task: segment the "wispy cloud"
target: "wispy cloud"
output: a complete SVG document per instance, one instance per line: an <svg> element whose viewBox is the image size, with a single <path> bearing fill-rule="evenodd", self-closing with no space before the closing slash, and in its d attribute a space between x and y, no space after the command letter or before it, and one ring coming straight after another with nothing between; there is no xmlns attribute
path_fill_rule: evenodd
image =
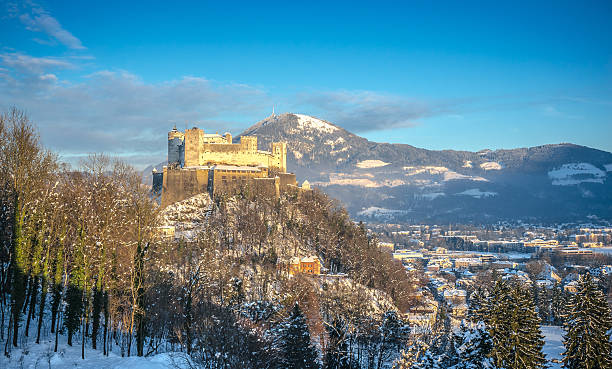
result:
<svg viewBox="0 0 612 369"><path fill-rule="evenodd" d="M9 55L1 60L12 68L21 68L27 71L37 70L38 74L31 74L26 77L8 71L10 78L0 78L0 110L14 105L25 110L38 126L45 144L58 151L65 159L74 163L83 155L90 152L105 152L120 156L140 167L159 162L165 158L165 132L175 124L180 127L197 125L209 131L222 131L235 126L236 118L247 116L254 122L264 106L271 106L270 100L264 91L247 85L220 83L200 77L191 76L159 83L149 83L126 71L99 71L82 78L82 82L72 83L57 77L52 71L56 68L69 66L64 64L38 60L34 61L22 55L18 57Z"/></svg>
<svg viewBox="0 0 612 369"><path fill-rule="evenodd" d="M551 105L545 105L541 107L542 111L542 114L546 116L555 118L572 119L580 119L581 117L576 115L570 114L567 113L560 110L555 106Z"/></svg>
<svg viewBox="0 0 612 369"><path fill-rule="evenodd" d="M344 91L337 91L302 93L296 97L296 105L310 107L324 116L348 130L356 132L362 132L403 127L410 127L416 125L420 119L454 112L454 107L460 101L442 101L434 102L368 91Z"/></svg>
<svg viewBox="0 0 612 369"><path fill-rule="evenodd" d="M43 44L51 44L54 42L58 42L71 49L78 50L86 49L80 40L67 30L63 28L59 21L40 5L30 1L26 1L19 4L11 3L7 5L7 12L9 16L18 18L25 27L27 29L33 32L38 32L46 35L51 39L47 40L34 37L34 41Z"/></svg>
<svg viewBox="0 0 612 369"><path fill-rule="evenodd" d="M17 52L7 53L0 54L0 58L4 66L14 69L19 72L25 74L40 74L49 69L62 69L73 68L74 64L70 62L67 58L43 57L35 57L25 54Z"/></svg>

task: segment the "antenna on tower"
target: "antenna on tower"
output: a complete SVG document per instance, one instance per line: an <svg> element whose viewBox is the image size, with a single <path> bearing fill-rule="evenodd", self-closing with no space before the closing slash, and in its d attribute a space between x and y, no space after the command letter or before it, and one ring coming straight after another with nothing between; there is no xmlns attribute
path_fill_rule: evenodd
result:
<svg viewBox="0 0 612 369"><path fill-rule="evenodd" d="M275 116L275 107L273 104L272 115L273 116Z"/></svg>

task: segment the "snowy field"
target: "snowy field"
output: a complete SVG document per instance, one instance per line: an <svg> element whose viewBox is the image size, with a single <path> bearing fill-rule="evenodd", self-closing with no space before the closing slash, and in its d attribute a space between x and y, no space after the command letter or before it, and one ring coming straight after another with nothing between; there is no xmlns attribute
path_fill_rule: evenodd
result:
<svg viewBox="0 0 612 369"><path fill-rule="evenodd" d="M409 212L404 210L399 210L389 209L377 207L370 207L357 213L357 215L361 216L372 217L382 219L386 219L391 218L397 215L403 215Z"/></svg>
<svg viewBox="0 0 612 369"><path fill-rule="evenodd" d="M109 356L104 356L101 350L85 349L85 360L81 359L81 348L80 344L70 347L61 339L57 354L53 352L54 340L50 339L37 344L32 340L25 349L12 349L10 359L0 354L0 368L4 369L21 368L27 369L64 368L81 368L90 369L113 368L146 369L178 369L190 367L182 353L166 353L148 357L121 357L119 353L110 352Z"/></svg>
<svg viewBox="0 0 612 369"><path fill-rule="evenodd" d="M470 196L476 198L484 198L493 197L497 195L497 193L496 192L482 191L481 190L477 188L473 188L459 193L457 193L457 195L461 195Z"/></svg>
<svg viewBox="0 0 612 369"><path fill-rule="evenodd" d="M545 339L544 352L545 353L550 365L550 369L561 369L561 363L552 362L551 360L560 361L562 357L562 354L565 350L563 344L563 337L564 331L562 327L558 326L542 326L541 329Z"/></svg>
<svg viewBox="0 0 612 369"><path fill-rule="evenodd" d="M563 165L559 168L549 171L548 176L552 181L552 185L560 185L564 186L580 184L584 182L603 183L607 175L606 171L604 171L589 163L570 163Z"/></svg>

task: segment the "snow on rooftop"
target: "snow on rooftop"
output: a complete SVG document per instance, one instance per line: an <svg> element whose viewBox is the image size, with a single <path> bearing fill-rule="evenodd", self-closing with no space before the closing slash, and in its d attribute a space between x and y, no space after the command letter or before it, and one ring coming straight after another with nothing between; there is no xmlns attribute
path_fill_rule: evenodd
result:
<svg viewBox="0 0 612 369"><path fill-rule="evenodd" d="M298 119L298 127L301 129L305 129L316 130L322 132L328 133L332 133L338 130L338 128L329 123L306 115L300 114L294 114Z"/></svg>

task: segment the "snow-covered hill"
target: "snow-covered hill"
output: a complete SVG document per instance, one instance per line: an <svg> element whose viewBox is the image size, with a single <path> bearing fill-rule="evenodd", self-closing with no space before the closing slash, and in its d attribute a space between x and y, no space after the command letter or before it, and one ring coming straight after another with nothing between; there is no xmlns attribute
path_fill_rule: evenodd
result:
<svg viewBox="0 0 612 369"><path fill-rule="evenodd" d="M612 220L612 153L567 143L509 150L483 150L476 152L445 150L441 151L427 150L404 144L377 143L358 136L330 122L302 114L287 114L269 116L240 134L258 136L260 148L266 148L272 141L286 141L288 146L288 167L302 181L306 179L343 203L354 217L370 217L374 215L369 209L386 209L384 219L416 221L471 221L486 222L509 219L552 221L573 221L591 218Z"/></svg>

